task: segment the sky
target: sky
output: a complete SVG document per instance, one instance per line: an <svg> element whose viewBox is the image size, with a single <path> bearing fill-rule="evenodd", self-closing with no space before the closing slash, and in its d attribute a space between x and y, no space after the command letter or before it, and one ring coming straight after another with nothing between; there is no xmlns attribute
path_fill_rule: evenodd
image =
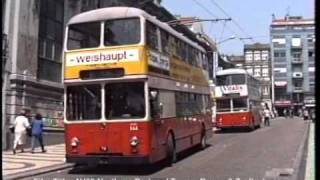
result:
<svg viewBox="0 0 320 180"><path fill-rule="evenodd" d="M218 43L218 48L220 53L230 55L242 55L244 44L250 44L258 42L263 43L269 43L270 39L269 30L272 19L272 14L274 14L277 19L283 19L288 12L290 16L303 16L303 18L314 18L314 11L315 9L314 0L162 0L162 6L174 15L189 16L195 16L204 19L227 18L231 17L233 21L203 22L205 33ZM247 38L249 37L253 37L253 39L243 39L242 41L238 38ZM236 39L230 39L233 35Z"/></svg>

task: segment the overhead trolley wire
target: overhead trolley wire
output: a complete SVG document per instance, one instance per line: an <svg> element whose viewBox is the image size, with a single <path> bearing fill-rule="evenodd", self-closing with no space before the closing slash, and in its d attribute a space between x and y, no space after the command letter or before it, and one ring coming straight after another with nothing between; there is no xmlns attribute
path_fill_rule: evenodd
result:
<svg viewBox="0 0 320 180"><path fill-rule="evenodd" d="M232 20L237 27L248 37L252 37L247 33L246 32L239 24L238 24L236 20L232 18L231 17L220 5L213 0L210 0L212 4L213 4L218 8L228 17L232 19ZM251 39L252 42L255 42L253 41L255 40Z"/></svg>
<svg viewBox="0 0 320 180"><path fill-rule="evenodd" d="M196 0L193 0L196 4L206 11L207 13L216 18L218 17L214 14L207 8ZM240 37L236 32L235 34L235 30L234 32L230 27L226 26L244 45L245 43L246 42L242 39L240 39Z"/></svg>

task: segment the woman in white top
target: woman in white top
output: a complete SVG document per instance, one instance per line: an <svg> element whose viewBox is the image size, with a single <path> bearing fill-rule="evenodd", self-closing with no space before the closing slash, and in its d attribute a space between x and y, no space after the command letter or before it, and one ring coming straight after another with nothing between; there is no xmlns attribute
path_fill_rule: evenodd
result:
<svg viewBox="0 0 320 180"><path fill-rule="evenodd" d="M27 132L27 128L31 127L30 126L29 122L24 111L22 111L19 116L16 117L13 124L14 128L14 137L13 150L13 154L17 153L16 152L16 149L18 145L20 146L21 150L21 152L25 152L24 151L23 147L25 143L25 139Z"/></svg>

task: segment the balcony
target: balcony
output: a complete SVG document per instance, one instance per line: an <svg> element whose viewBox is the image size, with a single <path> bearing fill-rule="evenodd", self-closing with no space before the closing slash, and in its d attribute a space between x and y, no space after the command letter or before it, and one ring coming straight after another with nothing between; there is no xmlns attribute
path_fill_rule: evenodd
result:
<svg viewBox="0 0 320 180"><path fill-rule="evenodd" d="M293 92L296 93L303 93L304 92L303 87L293 87Z"/></svg>
<svg viewBox="0 0 320 180"><path fill-rule="evenodd" d="M301 44L299 45L291 45L291 49L302 49L302 45Z"/></svg>
<svg viewBox="0 0 320 180"><path fill-rule="evenodd" d="M295 78L303 78L303 73L301 72L293 72L292 77Z"/></svg>
<svg viewBox="0 0 320 180"><path fill-rule="evenodd" d="M303 62L302 58L295 58L293 57L291 62L293 63L291 64L302 64Z"/></svg>

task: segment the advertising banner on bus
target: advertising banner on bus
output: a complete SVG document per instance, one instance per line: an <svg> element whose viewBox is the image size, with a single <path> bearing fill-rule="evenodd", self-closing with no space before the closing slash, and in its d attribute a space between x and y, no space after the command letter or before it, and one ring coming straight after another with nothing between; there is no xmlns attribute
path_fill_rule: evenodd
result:
<svg viewBox="0 0 320 180"><path fill-rule="evenodd" d="M248 94L248 92L247 85L228 85L226 86L219 86L215 87L215 97L221 97L230 95L234 95L235 94L241 96L247 96Z"/></svg>
<svg viewBox="0 0 320 180"><path fill-rule="evenodd" d="M66 66L72 66L87 65L100 64L111 63L122 62L139 61L139 50L137 49L132 49L128 50L102 50L90 51L86 52L84 51L80 53L81 52L67 53L66 56Z"/></svg>

